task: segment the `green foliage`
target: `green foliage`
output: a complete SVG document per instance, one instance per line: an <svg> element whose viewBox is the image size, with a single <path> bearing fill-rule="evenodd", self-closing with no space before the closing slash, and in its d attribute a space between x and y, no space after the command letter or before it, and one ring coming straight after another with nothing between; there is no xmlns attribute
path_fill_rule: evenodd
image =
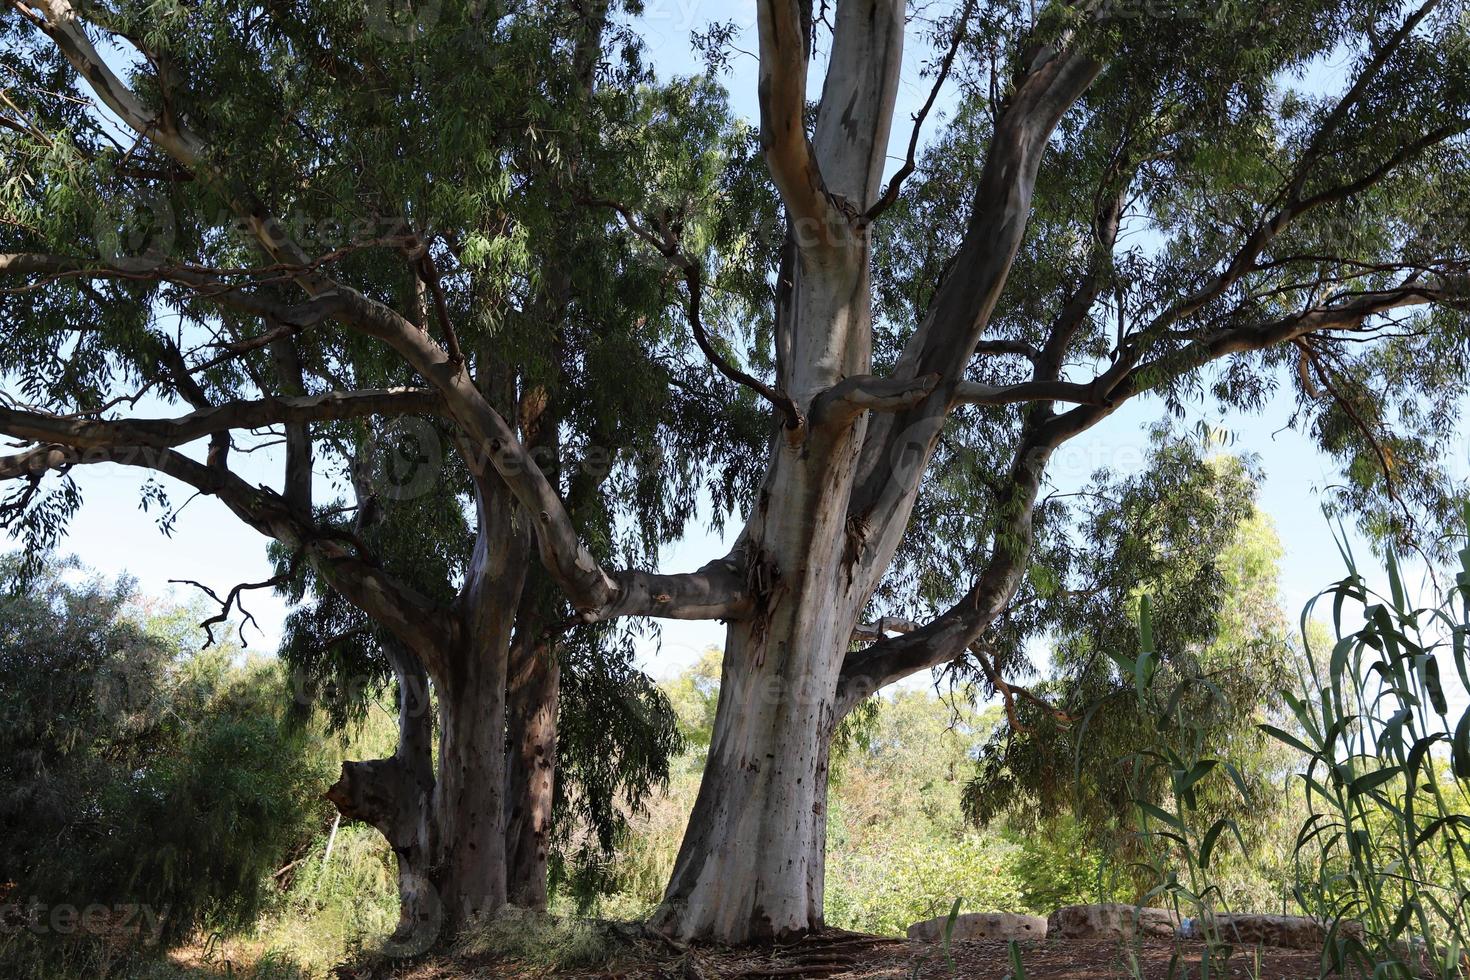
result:
<svg viewBox="0 0 1470 980"><path fill-rule="evenodd" d="M1465 128L1470 116L1469 26L1461 4L1435 5L1375 72L1369 59L1419 6L1389 2L1227 3L1038 5L989 0L963 25L952 9L936 19L931 42L940 49L958 33L956 104L923 152L896 205L874 226L875 360L880 370L897 363L944 281L953 279L961 241L984 200L975 192L997 136L994 123L1014 93L1008 82L1044 40L1067 33L1100 58L1101 72L1055 133L1042 158L1024 240L966 378L995 385L1029 381L1037 368L1025 349L1046 350L1068 379L1084 379L1138 355L1137 389L1157 395L1161 421L1179 428L1194 413L1256 413L1284 392L1295 408L1284 421L1310 436L1343 474L1324 495L1377 541L1443 525L1461 486L1444 464L1462 453L1463 379L1470 368L1470 321L1461 302L1376 317L1306 342L1312 356L1286 343L1207 364L1206 340L1431 276L1460 283L1465 270L1470 184ZM876 601L880 612L922 621L957 600L987 561L1012 497L1017 447L1063 406L1038 409L970 406L946 421L900 554ZM996 646L1005 667L1024 669L1026 642L1042 642L1055 626L1043 608L1105 585L1072 559L1078 541L1105 554L1113 544L1093 537L1087 495L1044 494L1036 509L1031 574ZM1312 204L1277 230L1241 276L1220 278L1295 193ZM1361 100L1334 116L1332 107L1359 77ZM1430 551L1443 543L1422 532L1414 543ZM971 666L965 678L983 684L983 672Z"/></svg>
<svg viewBox="0 0 1470 980"><path fill-rule="evenodd" d="M655 792L668 785L673 761L685 747L676 714L664 691L634 665L633 633L625 629L604 627L577 631L561 648L562 665L557 743L559 773L554 789L550 886L576 901L583 911L591 905L597 893L608 890L607 869L620 842L626 838L628 818L639 815Z"/></svg>
<svg viewBox="0 0 1470 980"><path fill-rule="evenodd" d="M1231 761L1211 755L1213 743L1227 744L1212 719L1216 712L1231 708L1211 679L1203 675L1169 677L1151 667L1158 652L1154 647L1151 604L1147 595L1140 597L1137 659L1115 653L1112 657L1137 678L1134 693L1140 714L1153 722L1153 738L1135 745L1123 761L1132 805L1130 815L1140 854L1134 866L1144 877L1149 890L1139 897L1140 904L1167 906L1182 918L1195 920L1205 941L1201 966L1202 976L1225 964L1233 951L1229 934L1218 925L1217 914L1231 911L1228 899L1213 877L1222 851L1233 842L1244 852L1246 843L1234 816L1212 816L1202 802L1210 799L1209 791L1218 785L1224 795L1235 794L1246 809L1255 803L1239 770ZM1153 788L1159 783L1167 787L1162 797Z"/></svg>
<svg viewBox="0 0 1470 980"><path fill-rule="evenodd" d="M1030 687L1051 709L1025 698L1016 702L1017 719L1027 730L1001 726L980 754L978 773L965 790L965 808L974 820L1048 820L1070 813L1108 849L1128 846L1132 829L1119 819L1140 792L1155 806L1167 799L1171 784L1162 772L1150 771L1145 783L1125 760L1140 747L1164 741L1180 754L1200 738L1234 760L1253 797L1249 805L1236 794L1206 792L1203 805L1216 817L1233 819L1249 836L1271 812L1283 756L1254 726L1279 716L1276 681L1296 658L1276 596L1276 559L1280 549L1270 526L1254 510L1254 474L1247 462L1222 456L1203 458L1191 443L1163 441L1141 474L1116 481L1101 475L1090 490L1089 519L1079 539L1042 560L1070 564L1073 575L1057 584L1033 585L1039 623L1051 623L1054 640L1050 677ZM1140 596L1151 597L1149 651L1136 659L1116 657L1117 652L1137 648ZM1203 732L1180 725L1161 731L1157 717L1172 693L1169 713L1209 727ZM1158 705L1139 700L1146 686L1163 694Z"/></svg>
<svg viewBox="0 0 1470 980"><path fill-rule="evenodd" d="M911 923L944 915L957 895L963 912L1024 910L1024 885L1013 868L1022 849L996 836L971 833L954 840L941 837L899 838L882 851L856 851L834 841L828 859L825 915L830 925L885 935L902 935Z"/></svg>
<svg viewBox="0 0 1470 980"><path fill-rule="evenodd" d="M1020 846L1013 863L1013 873L1021 883L1022 906L1028 910L1043 916L1064 905L1114 901L1120 896L1115 884L1119 869L1110 865L1087 829L1070 815L1062 815L1028 831L1008 830L1006 837Z"/></svg>
<svg viewBox="0 0 1470 980"><path fill-rule="evenodd" d="M399 917L395 859L382 835L368 826L343 824L337 828L334 840L328 830L313 838L297 860L277 881L289 878L289 884L254 928L248 944L263 950L262 955L286 956L310 969L324 974L358 949L392 933Z"/></svg>
<svg viewBox="0 0 1470 980"><path fill-rule="evenodd" d="M177 644L177 623L149 615L136 604L131 582L105 584L68 565L49 563L27 592L0 598L0 773L6 792L0 803L0 847L6 855L2 878L13 883L9 900L44 917L46 908L104 906L110 913L98 929L133 940L173 946L200 929L238 930L250 926L274 898L270 875L310 834L323 815L317 799L327 774L309 736L286 721L287 686L278 664L242 660L228 647L198 651ZM141 909L143 929L121 929L118 909ZM17 559L5 558L0 573L6 580L20 572Z"/></svg>

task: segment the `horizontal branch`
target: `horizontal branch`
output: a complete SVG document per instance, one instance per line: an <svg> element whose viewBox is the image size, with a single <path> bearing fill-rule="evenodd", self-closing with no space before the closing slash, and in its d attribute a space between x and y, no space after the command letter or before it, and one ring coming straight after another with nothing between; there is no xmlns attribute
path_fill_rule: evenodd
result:
<svg viewBox="0 0 1470 980"><path fill-rule="evenodd" d="M94 447L89 449L47 446L0 459L0 480L23 478L37 480L48 470L65 471L79 465L110 463L149 469L177 479L203 495L217 498L248 526L298 551L339 592L416 651L430 653L450 647L455 628L437 605L393 578L366 556L361 554L348 536L320 529L269 488L252 486L228 470L196 461L173 449L139 446Z"/></svg>
<svg viewBox="0 0 1470 980"><path fill-rule="evenodd" d="M435 390L401 388L324 393L318 395L277 397L227 403L168 419L91 420L66 417L0 406L0 433L33 442L55 444L76 449L106 447L173 448L212 434L235 429L256 429L274 425L334 421L373 416L438 415L446 413L442 396Z"/></svg>
<svg viewBox="0 0 1470 980"><path fill-rule="evenodd" d="M978 341L973 350L973 354L981 356L1018 355L1033 361L1037 360L1041 355L1041 351L1032 344L1017 340L991 339Z"/></svg>
<svg viewBox="0 0 1470 980"><path fill-rule="evenodd" d="M891 412L904 410L920 403L932 393L941 378L938 374L930 374L917 378L886 378L869 375L860 375L847 378L820 393L813 399L812 412L814 423L818 425L828 425L845 423L865 411Z"/></svg>
<svg viewBox="0 0 1470 980"><path fill-rule="evenodd" d="M1211 361L1233 354L1261 350L1311 334L1331 330L1360 328L1368 318L1396 310L1438 303L1463 303L1453 286L1410 283L1396 289L1368 292L1334 306L1317 307L1271 321L1221 329L1197 339L1181 350L1165 354L1122 372L1111 370L1097 380L1109 379L1107 389L1109 402L1117 402L1170 381Z"/></svg>
<svg viewBox="0 0 1470 980"><path fill-rule="evenodd" d="M194 267L160 263L149 257L120 257L109 261L42 253L0 253L0 274L47 276L53 278L113 279L165 283L190 289L199 297L229 309L268 319L280 324L267 334L228 345L224 359L267 345L272 341L315 325L339 313L345 307L342 298L332 292L323 292L301 303L285 303L266 297L242 284L228 282L223 273ZM231 270L234 275L247 270Z"/></svg>
<svg viewBox="0 0 1470 980"><path fill-rule="evenodd" d="M612 573L618 587L617 598L612 604L600 610L585 612L578 617L579 622L592 622L625 616L647 616L659 618L691 620L730 620L745 618L753 610L742 553L736 553L709 563L692 573L660 574L638 571L620 571Z"/></svg>
<svg viewBox="0 0 1470 980"><path fill-rule="evenodd" d="M1072 720L1069 715L1030 689L1006 681L999 667L993 652L976 640L968 646L967 651L977 661L994 691L1001 696L1008 721L1013 731L1024 732L1030 729L1020 721L1015 705L1018 698L1027 700L1044 710L1058 721L1066 724ZM921 630L921 626L912 620L893 617L882 617L873 624L858 624L852 632L852 641L856 643L875 643L886 639L889 633L908 634ZM844 695L849 699L857 696L856 685L850 684Z"/></svg>
<svg viewBox="0 0 1470 980"><path fill-rule="evenodd" d="M1001 405L1038 401L1086 404L1102 404L1106 401L1099 386L1094 382L1084 384L1042 380L1003 385L991 385L977 382L961 381L955 387L951 404Z"/></svg>

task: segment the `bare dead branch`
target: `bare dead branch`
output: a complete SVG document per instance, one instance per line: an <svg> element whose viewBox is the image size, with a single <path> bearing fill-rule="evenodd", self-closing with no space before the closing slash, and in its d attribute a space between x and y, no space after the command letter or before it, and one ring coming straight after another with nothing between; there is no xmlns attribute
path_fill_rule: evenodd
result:
<svg viewBox="0 0 1470 980"><path fill-rule="evenodd" d="M202 621L199 625L205 630L207 639L206 646L211 646L216 642L212 627L229 622L232 607L244 617L238 628L241 646L248 646L244 631L245 624L254 625L258 632L262 632L254 616L245 608L241 599L241 593L245 591L273 588L283 585L290 580L290 572L256 583L240 583L231 588L223 600L214 590L200 582L188 579L169 579L168 583L190 585L204 592L221 607L220 612Z"/></svg>

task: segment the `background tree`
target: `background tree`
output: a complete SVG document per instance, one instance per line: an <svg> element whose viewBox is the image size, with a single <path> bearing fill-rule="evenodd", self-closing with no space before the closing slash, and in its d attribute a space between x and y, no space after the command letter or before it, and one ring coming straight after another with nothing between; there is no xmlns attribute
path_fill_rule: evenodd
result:
<svg viewBox="0 0 1470 980"><path fill-rule="evenodd" d="M1267 518L1254 509L1256 472L1246 459L1219 455L1204 457L1190 441L1158 443L1141 473L1127 477L1104 473L1086 489L1085 521L1075 541L1058 543L1074 553L1053 567L1070 566L1067 578L1049 585L1052 590L1072 593L1070 601L1052 608L1059 618L1042 626L1052 639L1051 662L1041 681L1029 685L979 753L979 770L965 788L964 805L971 818L983 824L999 819L1031 831L1065 817L1118 858L1114 874L1128 878L1127 858L1136 852L1135 828L1127 820L1135 799L1166 806L1171 789L1154 772L1148 784L1130 777L1128 756L1140 746L1168 746L1183 753L1189 732L1155 730L1156 715L1142 713L1133 676L1125 676L1110 654L1136 650L1140 601L1147 595L1160 670L1153 689L1163 701L1175 696L1204 730L1203 738L1234 765L1251 797L1244 801L1232 783L1223 794L1212 783L1201 786L1201 818L1230 818L1247 838L1256 838L1275 820L1292 760L1256 726L1283 723L1282 682L1306 669L1278 593L1279 541Z"/></svg>
<svg viewBox="0 0 1470 980"><path fill-rule="evenodd" d="M48 561L25 577L26 591L14 592L24 570L18 555L0 557L0 705L0 834L8 916L36 914L58 944L79 937L50 930L52 907L106 908L84 928L79 919L69 925L85 940L176 945L202 927L229 929L250 926L273 896L272 874L320 825L323 810L313 790L326 774L312 735L288 718L290 688L280 664L255 660L237 664L238 649L223 645L200 651L193 626L198 609L145 609L131 581L103 582L69 563ZM24 932L23 923L10 921L6 932Z"/></svg>

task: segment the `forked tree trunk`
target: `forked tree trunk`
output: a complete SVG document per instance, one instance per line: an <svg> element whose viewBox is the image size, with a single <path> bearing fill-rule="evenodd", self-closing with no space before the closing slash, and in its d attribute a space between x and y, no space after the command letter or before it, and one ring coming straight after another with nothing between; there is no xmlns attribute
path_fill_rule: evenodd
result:
<svg viewBox="0 0 1470 980"><path fill-rule="evenodd" d="M483 631L466 650L441 658L446 669L434 682L439 723L437 774L432 760L433 713L428 707L427 675L416 659L399 649L392 653L400 690L400 744L394 757L343 764L341 777L326 794L345 817L370 823L387 838L398 862L400 920L387 949L395 955L413 955L493 913L507 900L505 705L508 624L502 631Z"/></svg>
<svg viewBox="0 0 1470 980"><path fill-rule="evenodd" d="M891 642L877 658L848 657L855 625L899 547L928 461L975 347L993 310L1024 232L1039 159L1059 118L1097 74L1090 59L1045 46L1030 54L998 118L962 248L890 376L873 378L869 224L893 194L879 195L901 63L906 6L901 0L847 0L835 5L826 79L810 139L806 123L812 5L798 0L763 0L759 5L761 139L767 162L787 213L788 239L776 289L776 390L763 392L783 417L759 500L741 538L756 607L753 617L728 626L721 695L703 782L656 926L681 938L740 943L785 936L821 927L829 740L841 715L874 688L963 652L1009 601L1023 572L1039 471L1066 427L1047 426L1050 409L1029 418L992 557L964 606L939 619L909 646Z"/></svg>
<svg viewBox="0 0 1470 980"><path fill-rule="evenodd" d="M679 938L741 943L782 938L822 927L828 754L836 719L837 681L855 618L852 572L856 557L850 547L845 510L864 424L858 420L815 432L799 447L780 439L774 449L771 476L742 538L765 578L758 616L729 624L716 720L701 787L664 901L652 924ZM866 347L838 352L837 363L867 360ZM840 303L828 310L837 319L853 312ZM817 314L819 305L813 301L802 313Z"/></svg>

